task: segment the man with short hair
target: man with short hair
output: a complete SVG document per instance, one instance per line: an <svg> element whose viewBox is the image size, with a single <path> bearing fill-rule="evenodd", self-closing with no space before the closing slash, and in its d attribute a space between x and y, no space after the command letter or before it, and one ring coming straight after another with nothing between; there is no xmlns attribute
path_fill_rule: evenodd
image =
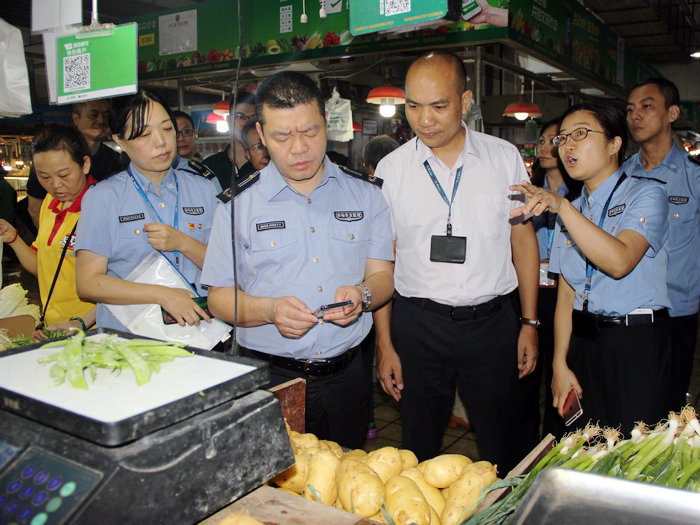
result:
<svg viewBox="0 0 700 525"><path fill-rule="evenodd" d="M370 399L358 346L369 331L373 320L369 312L389 300L393 291L391 268L393 256L389 210L377 184L361 173L341 169L326 158L327 127L321 91L309 77L297 72L283 72L267 78L259 88L257 101L258 131L272 162L255 176L239 181L235 197L235 257L231 247L231 192L226 190L216 213L201 278L209 288L208 305L216 317L233 323L237 312L237 333L244 355L269 361L274 385L300 376L306 380L306 431L350 448L360 448L364 441ZM235 260L238 282L234 281L233 263ZM323 308L332 303L347 303Z"/></svg>
<svg viewBox="0 0 700 525"><path fill-rule="evenodd" d="M108 121L109 117L109 99L99 99L73 104L72 117L73 123L86 140L91 158L91 175L98 181L102 180L122 169L119 153L102 143L109 137ZM47 193L39 183L35 172L32 166L27 184L28 211L36 227L38 228L40 205Z"/></svg>
<svg viewBox="0 0 700 525"><path fill-rule="evenodd" d="M270 158L267 148L262 142L256 126L257 120L251 119L243 126L241 134L243 139L242 144L243 144L245 157L247 161L241 168L239 172L239 177L246 177L255 172L261 170L269 164Z"/></svg>
<svg viewBox="0 0 700 525"><path fill-rule="evenodd" d="M216 175L222 188L227 188L231 186L231 179L233 167L234 152L235 150L236 170L237 173L242 166L246 161L245 153L242 142L242 128L249 120L255 117L255 95L246 91L239 91L236 96L235 109L233 106L233 98L230 102L228 120L229 125L233 125L233 149L229 143L224 150L210 156L203 160L203 164L212 170Z"/></svg>
<svg viewBox="0 0 700 525"><path fill-rule="evenodd" d="M680 101L677 86L664 78L651 78L633 87L627 100L627 121L631 136L640 146L640 150L623 164L623 169L627 175L654 179L663 183L668 195L669 206L668 219L670 228L667 282L671 305L671 343L668 398L668 405L675 411L686 405L686 393L689 386L695 351L698 326L698 312L700 300L700 167L698 158L690 156L674 143L671 124L680 116Z"/></svg>
<svg viewBox="0 0 700 525"><path fill-rule="evenodd" d="M192 117L187 113L180 110L172 112L175 116L177 127L177 153L179 157L189 160L195 160L197 131L196 131Z"/></svg>
<svg viewBox="0 0 700 525"><path fill-rule="evenodd" d="M517 147L503 140L467 129L462 120L471 102L471 91L466 90L466 73L460 57L443 51L432 51L417 57L406 73L406 118L417 136L380 160L375 174L384 179L383 192L391 209L396 261L395 272L396 296L393 303L375 314L378 378L384 390L400 403L402 422L402 447L412 450L421 461L440 454L443 434L450 419L457 385L477 435L481 458L496 463L502 476L537 443L537 435L517 439L512 414L518 379L533 371L537 356L537 303L539 255L532 222L511 222L509 213L517 204L509 187L529 178ZM520 305L514 304L516 287L519 293Z"/></svg>

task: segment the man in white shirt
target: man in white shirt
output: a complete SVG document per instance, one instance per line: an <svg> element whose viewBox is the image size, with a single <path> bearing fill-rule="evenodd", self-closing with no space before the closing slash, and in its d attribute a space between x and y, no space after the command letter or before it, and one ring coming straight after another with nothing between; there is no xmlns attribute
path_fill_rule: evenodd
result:
<svg viewBox="0 0 700 525"><path fill-rule="evenodd" d="M468 111L472 94L465 87L466 72L458 56L436 50L418 57L411 65L406 76L406 117L417 136L387 156L378 164L376 175L384 180L383 193L390 206L396 255L395 284L397 295L393 304L374 314L377 334L377 374L383 389L401 403L403 447L413 450L421 461L440 453L443 432L450 418L456 385L464 398L470 420L476 430L482 458L497 463L502 476L526 453L515 447L511 411L517 391L517 379L532 372L537 359L536 304L538 281L538 252L535 234L530 221L514 224L508 212L518 204L508 186L527 180L525 168L517 148L503 140L466 129L461 116ZM519 288L520 309L514 299L514 289Z"/></svg>

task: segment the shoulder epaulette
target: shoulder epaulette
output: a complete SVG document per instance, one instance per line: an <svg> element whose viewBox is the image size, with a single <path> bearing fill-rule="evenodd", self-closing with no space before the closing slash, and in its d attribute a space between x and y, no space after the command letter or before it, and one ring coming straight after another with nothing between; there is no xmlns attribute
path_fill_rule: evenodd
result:
<svg viewBox="0 0 700 525"><path fill-rule="evenodd" d="M383 184L383 179L377 177L372 175L349 168L345 166L338 165L339 168L345 173L353 177L360 179L378 186L380 189Z"/></svg>
<svg viewBox="0 0 700 525"><path fill-rule="evenodd" d="M700 165L700 155L688 155L688 160L693 163L697 165Z"/></svg>
<svg viewBox="0 0 700 525"><path fill-rule="evenodd" d="M641 180L647 180L656 182L662 184L666 185L666 182L657 178L652 177L642 176L632 175L631 178Z"/></svg>
<svg viewBox="0 0 700 525"><path fill-rule="evenodd" d="M238 195L258 181L260 177L259 175L259 171L256 171L244 179L240 181L235 181L235 195ZM231 189L229 186L216 197L224 203L228 203L231 198Z"/></svg>
<svg viewBox="0 0 700 525"><path fill-rule="evenodd" d="M189 160L186 167L182 167L183 170L194 174L200 176L204 177L212 181L216 176L214 172L208 167L202 163L194 160Z"/></svg>

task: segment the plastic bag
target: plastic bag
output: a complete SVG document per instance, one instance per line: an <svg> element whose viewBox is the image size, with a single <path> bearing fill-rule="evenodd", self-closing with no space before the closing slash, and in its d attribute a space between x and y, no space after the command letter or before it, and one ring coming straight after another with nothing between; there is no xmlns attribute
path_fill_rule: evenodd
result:
<svg viewBox="0 0 700 525"><path fill-rule="evenodd" d="M32 113L28 76L21 31L0 18L0 70L2 74L0 78L0 117L19 117L23 115Z"/></svg>
<svg viewBox="0 0 700 525"><path fill-rule="evenodd" d="M177 324L167 325L163 322L161 308L159 304L142 304L122 305L104 304L110 313L132 333L146 337L183 343L193 347L210 350L220 341L224 341L230 337L230 326L220 320L214 319L209 323L203 321L197 326L181 326ZM186 279L177 270L162 254L154 251L148 256L127 276L126 280L139 283L150 284L156 284L172 288L180 288L193 291Z"/></svg>
<svg viewBox="0 0 700 525"><path fill-rule="evenodd" d="M353 134L352 113L350 100L340 98L338 91L334 88L331 98L325 103L325 107L327 114L328 140L343 142L347 142L353 139Z"/></svg>

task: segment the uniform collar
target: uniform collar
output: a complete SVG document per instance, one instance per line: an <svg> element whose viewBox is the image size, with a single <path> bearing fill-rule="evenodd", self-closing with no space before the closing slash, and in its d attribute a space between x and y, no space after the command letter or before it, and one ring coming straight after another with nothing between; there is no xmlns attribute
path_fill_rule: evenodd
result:
<svg viewBox="0 0 700 525"><path fill-rule="evenodd" d="M60 208L62 204L55 196L48 205L48 209L58 215L70 212L79 212L81 209L81 202L85 193L89 187L98 181L90 174L89 174L85 185L83 189L71 206L65 209Z"/></svg>
<svg viewBox="0 0 700 525"><path fill-rule="evenodd" d="M270 201L283 191L287 189L292 192L297 193L288 183L277 168L274 162L270 162L260 173L261 181L263 184L266 200ZM336 165L329 160L327 156L324 159L324 169L322 179L314 191L323 186L331 179L337 179L336 169L338 169Z"/></svg>
<svg viewBox="0 0 700 525"><path fill-rule="evenodd" d="M665 166L667 169L675 171L683 164L684 160L685 153L681 150L673 140L671 148L664 159L661 164Z"/></svg>
<svg viewBox="0 0 700 525"><path fill-rule="evenodd" d="M599 203L604 203L617 183L622 174L622 170L619 168L612 174L594 191L592 195L588 195L584 185L582 190L582 194L586 200L589 206L593 206Z"/></svg>
<svg viewBox="0 0 700 525"><path fill-rule="evenodd" d="M145 192L149 192L157 195L158 193L157 189L153 182L139 171L132 162L129 167L131 172L144 190ZM163 179L160 184L161 194L163 190L175 192L175 177L172 165Z"/></svg>

